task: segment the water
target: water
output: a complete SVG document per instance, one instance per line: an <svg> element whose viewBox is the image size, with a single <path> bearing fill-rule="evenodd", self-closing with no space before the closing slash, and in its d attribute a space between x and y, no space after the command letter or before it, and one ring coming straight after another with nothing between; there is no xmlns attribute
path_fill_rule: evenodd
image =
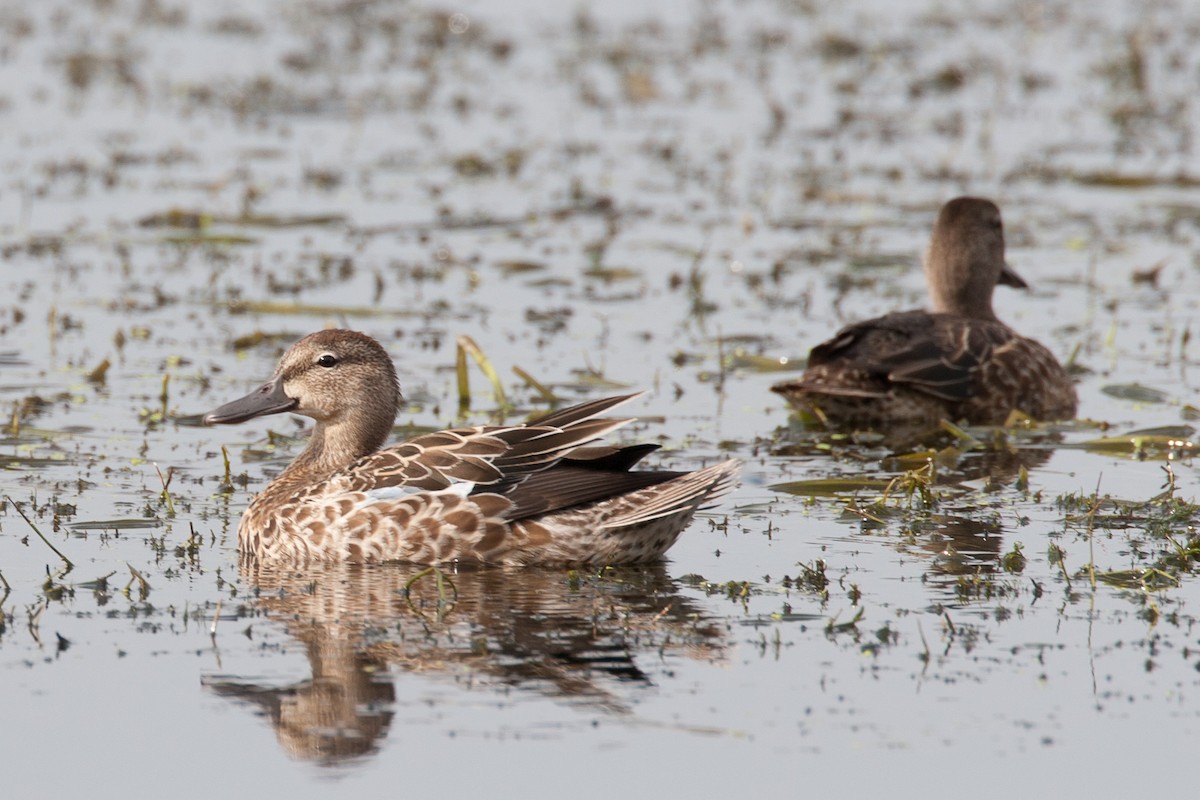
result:
<svg viewBox="0 0 1200 800"><path fill-rule="evenodd" d="M1184 440L1192 420L1199 208L1195 143L1200 14L1186 3L927 3L627 3L586 10L559 4L266 3L8 3L0 13L4 175L0 188L0 408L20 421L0 438L0 488L75 566L70 571L8 502L0 513L0 660L7 786L112 793L150 785L186 798L269 784L281 793L521 787L530 794L830 789L914 793L935 776L991 797L1070 782L1081 793L1132 791L1186 761L1198 723L1195 569L1169 559L1194 533L1191 508L1099 506L1088 522L1093 492L1141 504L1169 488L1184 502L1200 494L1188 451L1085 448L1087 441L1168 425ZM654 390L631 409L645 420L627 435L664 443L661 465L686 469L732 455L746 460L743 487L694 524L660 568L583 575L545 571L458 573L449 595L401 568L264 576L239 572L233 531L248 499L300 446L286 417L217 431L172 422L239 396L269 376L282 347L328 323L377 335L395 356L408 404L398 423L434 427L456 422L455 337L468 334L487 352L522 411L540 406L514 365L571 400L632 387ZM1010 261L1034 289L997 294L998 315L1080 367L1080 422L1011 438L1015 457L973 455L940 467L932 510L871 490L802 497L769 487L830 477L887 480L903 471L886 449L798 430L757 364L803 354L845 322L924 302L919 259L939 203L962 192L994 197L1004 210ZM470 421L486 421L496 403L476 370ZM226 446L237 488L220 494Z"/></svg>

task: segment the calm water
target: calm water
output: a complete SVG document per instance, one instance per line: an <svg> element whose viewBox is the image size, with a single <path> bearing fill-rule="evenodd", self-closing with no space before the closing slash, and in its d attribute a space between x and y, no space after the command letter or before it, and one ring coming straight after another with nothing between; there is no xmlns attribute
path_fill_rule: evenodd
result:
<svg viewBox="0 0 1200 800"><path fill-rule="evenodd" d="M594 9L557 3L114 2L0 6L0 411L0 490L11 499L0 511L0 699L6 788L112 795L150 789L182 797L238 796L268 784L296 798L352 790L522 789L536 795L753 790L923 793L936 781L989 797L1065 784L1090 796L1172 785L1200 727L1200 641L1193 513L1153 497L1200 498L1200 481L1186 449L1094 443L1149 428L1186 441L1193 418L1200 239L1200 8L1186 2L620 3ZM660 464L689 469L731 454L746 460L743 487L694 524L660 568L587 574L553 571L463 572L446 591L402 568L242 574L233 533L245 503L299 449L302 426L284 417L214 431L173 422L238 396L269 376L283 346L330 323L364 330L388 343L409 402L399 423L435 427L456 421L455 337L470 335L495 363L520 414L542 406L515 366L570 400L634 386L654 391L631 408L645 420L627 435L664 443ZM782 376L763 365L802 356L844 322L924 302L919 258L939 203L966 192L994 197L1005 212L1010 262L1035 288L997 296L998 314L1073 363L1080 374L1080 422L1022 433L940 466L930 506L881 493L880 482L923 463L896 461L887 447L800 431L768 387ZM841 493L791 494L770 487L832 478L851 482ZM474 368L471 422L487 420L497 403ZM222 494L222 446L229 452L235 491Z"/></svg>

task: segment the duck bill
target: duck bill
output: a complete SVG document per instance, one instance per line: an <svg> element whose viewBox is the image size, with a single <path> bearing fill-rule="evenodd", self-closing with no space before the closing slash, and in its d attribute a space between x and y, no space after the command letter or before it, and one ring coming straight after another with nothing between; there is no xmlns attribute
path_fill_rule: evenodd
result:
<svg viewBox="0 0 1200 800"><path fill-rule="evenodd" d="M996 283L1016 288L1025 289L1029 288L1027 282L1009 265L1006 262L997 282Z"/></svg>
<svg viewBox="0 0 1200 800"><path fill-rule="evenodd" d="M298 405L298 401L288 396L284 391L282 378L277 377L245 397L232 401L205 415L204 420L205 425L240 423L257 417L290 411Z"/></svg>

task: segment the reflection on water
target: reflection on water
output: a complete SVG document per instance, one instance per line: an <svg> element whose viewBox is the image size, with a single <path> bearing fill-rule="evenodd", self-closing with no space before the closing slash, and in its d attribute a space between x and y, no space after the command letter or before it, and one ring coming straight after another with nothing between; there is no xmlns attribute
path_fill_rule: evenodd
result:
<svg viewBox="0 0 1200 800"><path fill-rule="evenodd" d="M283 747L292 756L328 764L377 751L391 724L396 682L411 672L439 675L474 686L523 690L613 714L627 714L637 693L654 687L654 678L638 661L659 660L665 651L704 661L724 658L726 628L680 594L678 586L661 567L631 568L591 574L559 570L481 569L444 574L407 565L346 565L302 572L243 566L243 577L257 595L244 611L249 616L263 615L284 625L289 635L304 644L313 677L286 687L260 685L228 675L210 676L204 682L212 691L257 707L272 724Z"/></svg>
<svg viewBox="0 0 1200 800"><path fill-rule="evenodd" d="M946 515L935 515L929 520L929 529L924 531L918 546L933 557L926 573L926 582L932 587L954 592L960 578L992 575L999 569L1003 530L998 521L985 519Z"/></svg>
<svg viewBox="0 0 1200 800"><path fill-rule="evenodd" d="M835 498L845 503L846 519L859 519L863 532L884 533L893 522L904 535L900 548L929 560L922 581L942 603L974 602L997 591L992 579L1006 571L1019 573L1020 551L1004 556L1005 530L999 508L1011 501L1013 488L1028 496L1029 472L1045 466L1062 436L1052 429L1027 431L995 429L985 441L983 429L972 429L980 438L962 432L959 439L936 431L915 442L906 439L900 444L886 435L870 433L840 436L809 428L790 431L790 440L772 452L777 455L802 456L825 452L854 469L835 479L821 478L776 484L770 488L785 494Z"/></svg>

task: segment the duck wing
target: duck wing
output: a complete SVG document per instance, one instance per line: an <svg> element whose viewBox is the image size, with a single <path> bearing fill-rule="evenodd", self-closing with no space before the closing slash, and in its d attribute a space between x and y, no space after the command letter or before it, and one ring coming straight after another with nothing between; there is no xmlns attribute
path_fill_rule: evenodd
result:
<svg viewBox="0 0 1200 800"><path fill-rule="evenodd" d="M629 471L645 456L659 448L658 444L647 443L622 447L602 447L580 448L564 458L552 468L525 476L518 480L490 486L479 486L476 491L502 494L514 504L505 516L513 521L551 513L556 511L606 499L670 481L688 473L663 470Z"/></svg>
<svg viewBox="0 0 1200 800"><path fill-rule="evenodd" d="M974 394L980 370L995 359L995 355L1020 337L1001 323L967 318L938 315L922 336L915 337L909 346L890 354L874 367L894 384L904 385L949 402L964 402Z"/></svg>
<svg viewBox="0 0 1200 800"><path fill-rule="evenodd" d="M445 430L422 435L366 456L343 470L336 479L344 490L365 492L393 488L434 491L451 487L455 482L485 486L512 487L530 475L550 468L576 451L630 422L633 418L604 418L598 416L638 395L624 395L586 402L545 416L526 424L507 426L478 426Z"/></svg>
<svg viewBox="0 0 1200 800"><path fill-rule="evenodd" d="M963 402L970 397L980 369L992 361L997 354L1021 338L1000 322L919 311L895 313L847 326L829 340L812 349L806 374L796 383L807 391L848 396L883 396L893 386L900 385L949 402Z"/></svg>

